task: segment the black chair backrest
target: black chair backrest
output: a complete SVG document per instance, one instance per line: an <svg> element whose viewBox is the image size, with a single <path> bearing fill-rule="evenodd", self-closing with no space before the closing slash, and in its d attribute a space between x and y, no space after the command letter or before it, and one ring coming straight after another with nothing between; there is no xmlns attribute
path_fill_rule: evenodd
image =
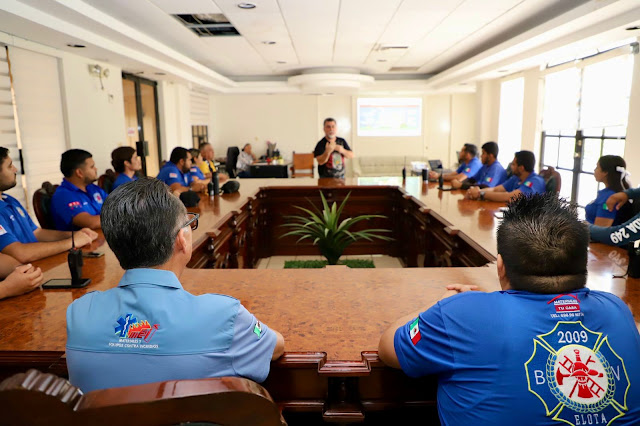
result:
<svg viewBox="0 0 640 426"><path fill-rule="evenodd" d="M236 165L237 161L240 151L238 147L229 147L227 151L226 170L230 178L234 178L237 177L236 172Z"/></svg>
<svg viewBox="0 0 640 426"><path fill-rule="evenodd" d="M34 211L38 220L40 223L41 228L55 230L55 224L51 212L51 197L59 185L53 185L49 182L44 182L40 188L34 192L33 201Z"/></svg>

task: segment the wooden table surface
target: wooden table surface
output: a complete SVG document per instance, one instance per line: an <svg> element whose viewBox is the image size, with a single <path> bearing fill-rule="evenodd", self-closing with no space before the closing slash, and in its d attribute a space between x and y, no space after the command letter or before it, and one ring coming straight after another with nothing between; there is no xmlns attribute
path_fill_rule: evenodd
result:
<svg viewBox="0 0 640 426"><path fill-rule="evenodd" d="M187 269L181 278L186 290L196 294L211 292L228 294L237 298L260 319L284 334L287 352L325 351L329 360L360 360L362 351L376 351L380 334L394 320L405 314L431 305L444 291L444 285L455 282L478 284L488 291L499 289L494 265L477 268L422 268L353 270L338 266L320 270L201 270ZM0 351L63 351L66 339L66 308L75 299L90 291L103 291L115 286L124 272L101 236L89 249L106 252L102 258L85 258L84 276L92 279L92 283L84 289L64 290L37 290L26 295L0 301ZM495 231L499 221L494 215L503 204L463 200L463 191L439 192L434 184L423 185L419 178L407 178L405 190L495 255ZM198 209L202 214L199 227L194 236L194 244L205 238L205 232L211 229L233 211L238 209L263 186L295 186L368 185L376 183L370 178L350 179L342 182L305 178L301 179L242 179L240 193L225 195L212 200L204 196ZM640 320L640 280L612 279L612 275L625 273L627 258L624 251L599 244L590 244L588 284L590 288L612 292L620 297L631 307L636 319ZM34 263L45 270L45 279L69 277L65 253ZM378 180L379 184L402 184L401 179L388 178Z"/></svg>

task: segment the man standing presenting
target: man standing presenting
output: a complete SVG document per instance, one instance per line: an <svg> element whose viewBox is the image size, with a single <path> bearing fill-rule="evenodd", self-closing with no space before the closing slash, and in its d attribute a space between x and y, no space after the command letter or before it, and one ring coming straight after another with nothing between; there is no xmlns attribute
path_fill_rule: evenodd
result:
<svg viewBox="0 0 640 426"><path fill-rule="evenodd" d="M327 117L324 121L324 127L325 137L318 142L314 150L314 155L318 163L318 170L320 178L337 178L344 179L345 175L344 162L345 158L350 159L354 159L354 154L351 150L347 142L343 138L337 137L337 125L335 119Z"/></svg>
<svg viewBox="0 0 640 426"><path fill-rule="evenodd" d="M264 381L269 373L271 361L281 356L284 350L284 340L281 335L257 319L236 298L218 294L193 295L185 290L179 280L191 257L193 232L197 227L199 214L188 213L180 201L170 194L169 188L158 179L142 178L137 181L125 184L109 195L102 211L103 232L106 240L125 272L117 287L104 291L91 292L74 301L67 309L67 334L66 355L70 381L84 392L100 389L174 380L229 376L242 376L260 382Z"/></svg>
<svg viewBox="0 0 640 426"><path fill-rule="evenodd" d="M81 228L99 229L101 227L100 220L100 213L103 203L107 196L106 192L92 182L97 181L98 175L94 160L89 152L79 149L71 149L62 154L60 169L64 177L63 181L51 199L51 207L56 229L63 231L68 231Z"/></svg>
<svg viewBox="0 0 640 426"><path fill-rule="evenodd" d="M8 149L0 146L0 251L14 258L20 263L25 264L69 250L72 246L71 233L39 228L34 224L27 212L16 199L2 192L10 189L16 186L16 178L17 170L8 154ZM75 236L76 247L81 247L90 243L97 238L97 233L87 228L83 228Z"/></svg>
<svg viewBox="0 0 640 426"><path fill-rule="evenodd" d="M578 218L576 206L559 199L555 193L519 196L509 204L497 233L497 274L502 291L488 293L472 291L475 286L451 285L439 301L431 307L398 320L380 337L379 356L389 367L400 368L411 377L436 375L438 380L437 404L441 423L448 426L487 425L639 425L640 418L640 337L632 314L624 302L611 293L586 288L589 235L587 227Z"/></svg>

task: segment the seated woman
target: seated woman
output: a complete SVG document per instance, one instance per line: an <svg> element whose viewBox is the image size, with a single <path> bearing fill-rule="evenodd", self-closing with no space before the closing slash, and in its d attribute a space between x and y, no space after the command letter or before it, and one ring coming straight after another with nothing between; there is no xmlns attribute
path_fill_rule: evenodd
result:
<svg viewBox="0 0 640 426"><path fill-rule="evenodd" d="M189 150L192 156L192 166L190 172L192 179L197 182L199 181L205 184L207 184L209 180L205 176L201 170L201 166L204 160L199 149L194 149Z"/></svg>
<svg viewBox="0 0 640 426"><path fill-rule="evenodd" d="M34 267L30 264L25 265L21 265L18 261L11 257L0 253L0 279L5 279L0 282L0 299L20 295L31 291L40 286L43 280L43 273L39 267Z"/></svg>
<svg viewBox="0 0 640 426"><path fill-rule="evenodd" d="M620 215L619 210L610 211L607 209L606 202L609 197L614 194L625 190L631 187L630 183L627 178L626 163L624 159L618 156L610 155L605 155L600 158L594 171L594 177L597 182L604 183L605 187L599 191L595 200L585 206L585 218L587 222L594 225L604 227L609 227L620 222L616 220Z"/></svg>

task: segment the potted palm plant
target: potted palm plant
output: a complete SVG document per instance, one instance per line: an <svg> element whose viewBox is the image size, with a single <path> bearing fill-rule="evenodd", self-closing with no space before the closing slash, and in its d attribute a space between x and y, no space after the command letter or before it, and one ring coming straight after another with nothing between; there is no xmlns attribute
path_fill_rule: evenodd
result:
<svg viewBox="0 0 640 426"><path fill-rule="evenodd" d="M280 237L293 236L299 236L297 241L310 240L319 247L321 253L326 259L329 265L336 265L346 247L359 240L373 241L375 239L389 241L393 238L378 234L392 231L384 229L370 229L358 231L349 231L356 223L375 218L387 218L382 215L362 215L340 221L340 217L350 195L349 192L339 207L335 201L330 208L329 206L321 190L320 192L323 208L322 212L310 202L313 210L298 206L293 206L307 215L294 215L284 216L290 221L282 226L291 229Z"/></svg>

